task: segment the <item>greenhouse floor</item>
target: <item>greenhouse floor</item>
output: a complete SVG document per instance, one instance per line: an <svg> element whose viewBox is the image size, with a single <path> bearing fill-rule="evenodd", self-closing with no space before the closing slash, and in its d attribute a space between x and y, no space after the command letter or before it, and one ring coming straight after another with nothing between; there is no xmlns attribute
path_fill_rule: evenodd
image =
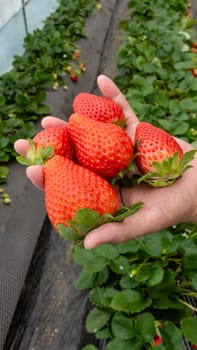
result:
<svg viewBox="0 0 197 350"><path fill-rule="evenodd" d="M79 350L85 345L91 343L96 344L95 339L85 332L84 321L90 306L88 299L88 292L76 290L75 282L80 269L72 260L69 243L61 239L52 228L46 216L43 192L35 188L25 176L24 168L14 162L10 165L11 171L5 190L10 194L12 201L11 206L0 206L1 227L0 260L0 274L1 278L0 289L0 350ZM91 15L87 20L86 26L87 36L79 41L80 58L86 63L87 69L84 75L80 76L79 81L75 84L68 79L64 82L69 88L66 93L63 89L48 92L47 102L51 108L51 114L66 120L72 111L72 100L79 92L86 91L100 94L96 84L96 78L100 73L105 74L113 79L118 73L116 59L117 51L123 41L123 34L118 26L121 19L127 18L128 11L127 0L101 0L102 10ZM197 19L197 0L193 0L194 15ZM103 342L97 342L97 346L102 350ZM189 349L188 343L184 348Z"/></svg>

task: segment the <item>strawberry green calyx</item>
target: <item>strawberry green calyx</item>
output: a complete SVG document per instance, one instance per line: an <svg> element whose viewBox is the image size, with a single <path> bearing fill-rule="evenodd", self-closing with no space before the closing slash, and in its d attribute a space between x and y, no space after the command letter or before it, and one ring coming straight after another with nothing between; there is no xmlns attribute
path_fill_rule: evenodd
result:
<svg viewBox="0 0 197 350"><path fill-rule="evenodd" d="M127 217L134 214L143 206L143 202L135 202L132 206L128 207L120 207L114 215L108 214L104 214L101 216L95 211L89 208L82 208L77 211L75 215L73 220L67 220L67 226L63 224L57 224L58 232L63 239L72 241L77 242L81 241L87 233L93 229L102 225L103 224L111 222L121 222Z"/></svg>
<svg viewBox="0 0 197 350"><path fill-rule="evenodd" d="M54 150L53 146L50 146L44 147L40 145L37 147L36 148L35 144L32 139L27 139L29 145L26 156L17 156L16 159L19 164L28 166L31 165L44 165L46 161L54 155Z"/></svg>
<svg viewBox="0 0 197 350"><path fill-rule="evenodd" d="M145 174L138 178L137 182L140 183L144 182L154 187L163 187L168 186L172 184L179 178L180 178L185 171L192 167L189 163L191 162L194 157L196 150L191 150L187 152L186 152L181 159L179 158L178 153L176 151L172 157L168 157L164 159L162 163L157 162L153 162L152 165L155 169L156 170Z"/></svg>

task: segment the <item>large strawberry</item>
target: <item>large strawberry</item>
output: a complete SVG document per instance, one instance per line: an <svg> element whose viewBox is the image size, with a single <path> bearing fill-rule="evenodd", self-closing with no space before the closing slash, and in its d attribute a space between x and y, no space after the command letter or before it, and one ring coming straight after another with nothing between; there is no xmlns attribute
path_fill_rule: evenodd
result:
<svg viewBox="0 0 197 350"><path fill-rule="evenodd" d="M137 212L142 207L143 203L138 202L129 207L120 207L120 201L117 193L114 187L105 179L88 169L82 167L69 159L59 155L55 155L45 161L44 168L44 186L46 210L51 223L64 239L68 239L73 241L82 239L85 234L94 228L108 222L121 222L127 217ZM18 156L17 160L21 165L28 165L29 160L24 157ZM32 147L32 142L29 143Z"/></svg>
<svg viewBox="0 0 197 350"><path fill-rule="evenodd" d="M88 117L97 120L110 123L115 123L121 126L125 126L126 122L126 119L122 110L120 106L118 105L113 101L108 98L107 98L89 93L79 93L75 98L73 101L73 106L74 112Z"/></svg>
<svg viewBox="0 0 197 350"><path fill-rule="evenodd" d="M136 128L135 143L135 148L137 152L135 159L136 165L141 174L146 174L140 178L138 182L145 181L154 186L157 187L170 185L172 183L178 178L180 177L182 173L190 167L188 164L193 158L195 151L190 151L183 155L183 151L175 139L169 133L162 129L154 126L152 124L145 122L140 122Z"/></svg>
<svg viewBox="0 0 197 350"><path fill-rule="evenodd" d="M131 139L124 129L117 125L91 119L88 117L73 113L70 117L68 124L68 129L71 135L75 148L78 161L81 165L108 179L116 177L119 173L127 168L131 164L134 151Z"/></svg>
<svg viewBox="0 0 197 350"><path fill-rule="evenodd" d="M52 127L45 129L44 129L37 134L36 135L33 139L36 149L38 149L41 145L44 149L45 148L52 146L54 151L54 154L63 156L70 159L74 159L74 149L72 141L70 137L70 135L66 126L64 127Z"/></svg>
<svg viewBox="0 0 197 350"><path fill-rule="evenodd" d="M57 224L66 224L67 220L72 220L78 209L83 208L89 208L96 211L100 216L106 213L110 214L114 214L120 206L119 198L114 188L106 180L89 170L84 168L68 159L57 155L47 161L44 166L44 178L45 180L44 185L46 209L50 220L53 226L57 229Z"/></svg>

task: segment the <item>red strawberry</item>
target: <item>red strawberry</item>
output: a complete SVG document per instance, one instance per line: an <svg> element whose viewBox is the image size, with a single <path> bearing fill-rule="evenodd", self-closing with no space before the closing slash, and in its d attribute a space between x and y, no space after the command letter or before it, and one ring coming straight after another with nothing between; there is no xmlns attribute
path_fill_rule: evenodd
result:
<svg viewBox="0 0 197 350"><path fill-rule="evenodd" d="M194 77L197 77L197 69L192 69L192 73Z"/></svg>
<svg viewBox="0 0 197 350"><path fill-rule="evenodd" d="M116 123L122 126L125 126L126 122L126 120L123 112L121 108L114 102L108 98L103 97L99 96L89 93L79 93L75 98L73 102L73 106L74 112L96 120L97 120L110 123Z"/></svg>
<svg viewBox="0 0 197 350"><path fill-rule="evenodd" d="M57 224L66 224L66 220L72 220L78 209L83 208L90 208L96 211L99 215L103 215L105 213L114 214L120 206L119 198L114 188L106 180L89 170L84 168L68 159L58 155L56 155L47 161L44 166L44 171L45 183L44 187L45 191L45 197L46 209L50 220L53 226L57 229Z"/></svg>
<svg viewBox="0 0 197 350"><path fill-rule="evenodd" d="M157 334L155 334L154 338L153 347L155 347L160 344L162 343L162 338Z"/></svg>
<svg viewBox="0 0 197 350"><path fill-rule="evenodd" d="M74 159L74 149L72 141L70 135L66 126L64 127L53 127L45 129L44 129L37 134L33 139L33 141L36 147L36 150L39 146L43 146L45 148L52 145L54 149L54 154L63 156L70 159Z"/></svg>
<svg viewBox="0 0 197 350"><path fill-rule="evenodd" d="M78 81L78 75L74 73L70 75L70 79L75 83L79 82Z"/></svg>
<svg viewBox="0 0 197 350"><path fill-rule="evenodd" d="M174 182L176 178L180 177L181 175L189 166L187 165L193 158L195 151L191 151L187 152L183 159L183 152L181 148L173 137L168 133L162 129L154 126L149 123L145 122L140 122L136 128L135 145L137 152L136 158L135 159L137 167L142 174L147 174L139 179L139 182L144 181L149 183L154 186L165 186L170 184Z"/></svg>
<svg viewBox="0 0 197 350"><path fill-rule="evenodd" d="M91 119L88 117L75 113L70 116L68 124L68 129L70 133L75 147L77 159L80 164L85 167L108 179L110 179L117 176L119 172L123 171L130 165L134 152L132 142L126 131L119 126L113 124Z"/></svg>

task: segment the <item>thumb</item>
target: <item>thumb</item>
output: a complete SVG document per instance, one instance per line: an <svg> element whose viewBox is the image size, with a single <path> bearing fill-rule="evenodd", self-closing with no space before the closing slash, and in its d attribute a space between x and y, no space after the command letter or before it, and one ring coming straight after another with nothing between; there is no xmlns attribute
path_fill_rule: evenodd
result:
<svg viewBox="0 0 197 350"><path fill-rule="evenodd" d="M39 165L32 165L28 167L27 166L26 173L27 176L35 186L40 189L44 189L44 177L43 166Z"/></svg>
<svg viewBox="0 0 197 350"><path fill-rule="evenodd" d="M155 232L168 226L169 224L169 218L164 218L159 208L153 207L149 208L145 206L138 212L131 216L127 218L121 223L108 223L101 226L95 229L88 233L84 240L84 247L87 249L93 248L102 244L107 243L120 243L126 241Z"/></svg>

